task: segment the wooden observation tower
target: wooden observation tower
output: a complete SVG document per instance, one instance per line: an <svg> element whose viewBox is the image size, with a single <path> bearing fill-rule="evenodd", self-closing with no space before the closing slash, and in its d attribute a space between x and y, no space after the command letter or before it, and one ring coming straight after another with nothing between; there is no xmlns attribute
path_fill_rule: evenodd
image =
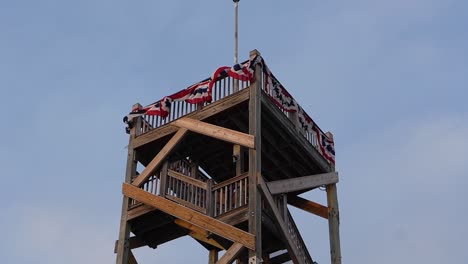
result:
<svg viewBox="0 0 468 264"><path fill-rule="evenodd" d="M291 262L303 264L315 263L312 256L305 244L288 209L288 205L297 207L328 221L331 259L332 264L341 263L339 232L339 217L336 185L338 177L334 169L333 137L330 132L324 133L312 120L269 70L257 50L250 52L250 59L232 67L221 67L209 78L146 107L136 104L126 119L130 136L126 174L122 189L123 199L119 238L116 244L117 264L138 263L131 250L143 246L155 248L162 244L184 236L190 236L207 250L207 263L246 263L250 264ZM301 198L299 194L325 186L328 205L323 205Z"/></svg>

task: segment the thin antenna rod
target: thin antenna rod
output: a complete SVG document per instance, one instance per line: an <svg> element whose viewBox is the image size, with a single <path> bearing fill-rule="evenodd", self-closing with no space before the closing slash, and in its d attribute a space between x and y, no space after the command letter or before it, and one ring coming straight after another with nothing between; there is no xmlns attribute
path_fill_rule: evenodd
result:
<svg viewBox="0 0 468 264"><path fill-rule="evenodd" d="M237 64L238 62L238 2L241 0L233 0L234 4L234 16L235 18L234 25L235 23L234 28L235 33L234 38L234 64Z"/></svg>

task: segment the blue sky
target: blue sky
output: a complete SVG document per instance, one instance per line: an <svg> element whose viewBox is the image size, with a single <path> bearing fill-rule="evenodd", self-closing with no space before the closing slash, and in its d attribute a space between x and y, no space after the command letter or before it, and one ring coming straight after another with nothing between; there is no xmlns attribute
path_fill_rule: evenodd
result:
<svg viewBox="0 0 468 264"><path fill-rule="evenodd" d="M337 169L340 173L339 194L341 214L342 255L344 263L462 263L467 259L468 185L468 49L467 18L468 2L452 0L334 1L244 1L240 2L240 58L246 59L250 50L258 48L276 76L323 129L334 133L337 153ZM114 263L113 246L117 237L121 203L121 183L124 177L127 137L121 119L135 102L147 104L207 77L219 66L232 64L232 2L227 0L189 1L119 0L45 1L0 1L0 109L4 114L1 132L0 163L2 170L2 180L0 224L5 238L0 242L0 255L3 263ZM187 238L150 250L136 250L140 263L186 263L187 256L195 263L206 263L208 253L195 242ZM292 209L312 255L320 264L329 262L326 221ZM305 195L324 204L325 193L319 191Z"/></svg>

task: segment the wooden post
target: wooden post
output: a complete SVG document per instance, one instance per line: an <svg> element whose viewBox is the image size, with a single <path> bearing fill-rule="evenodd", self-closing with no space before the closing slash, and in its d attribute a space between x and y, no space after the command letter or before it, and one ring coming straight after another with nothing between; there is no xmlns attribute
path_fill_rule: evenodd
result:
<svg viewBox="0 0 468 264"><path fill-rule="evenodd" d="M251 84L250 88L249 111L249 134L254 136L254 148L249 148L249 210L248 214L249 220L249 232L255 236L255 246L256 250L249 250L248 257L249 257L248 264L258 264L262 262L262 225L261 221L262 217L261 200L261 195L257 187L258 181L258 177L261 177L261 100L262 70L260 65L255 66L254 80ZM254 50L249 53L251 59L260 54L257 50Z"/></svg>
<svg viewBox="0 0 468 264"><path fill-rule="evenodd" d="M212 189L213 185L213 180L211 179L210 178L207 182L207 195L206 199L207 205L207 215L211 217L215 216L214 215L214 210L215 206L213 197L213 193Z"/></svg>
<svg viewBox="0 0 468 264"><path fill-rule="evenodd" d="M160 174L160 194L158 194L162 197L165 197L167 188L166 189L167 183L167 178L169 162L167 159L163 164Z"/></svg>
<svg viewBox="0 0 468 264"><path fill-rule="evenodd" d="M235 161L235 176L237 176L241 174L242 172L242 163L243 156L241 150L241 146L237 144L233 146L233 158Z"/></svg>
<svg viewBox="0 0 468 264"><path fill-rule="evenodd" d="M243 159L242 150L240 145L237 144L233 146L233 159L235 159L235 176L237 176L241 174L242 173ZM239 257L238 257L235 262L237 264L241 264L242 262L241 258ZM240 195L239 198L240 199L241 199ZM240 190L235 190L238 191Z"/></svg>
<svg viewBox="0 0 468 264"><path fill-rule="evenodd" d="M130 231L130 227L127 221L130 198L124 196L122 202L121 217L119 235L119 239L117 245L117 253L116 264L128 264L130 254L129 243ZM125 179L125 183L131 183L132 179L136 175L137 165L137 159L136 152L133 145L133 141L136 137L136 133L140 131L141 117L139 117L132 122L134 122L133 126L130 131L130 134L128 148L127 161ZM141 107L141 104L135 104L132 109L136 108Z"/></svg>
<svg viewBox="0 0 468 264"><path fill-rule="evenodd" d="M338 204L337 189L336 184L330 184L326 186L327 198L328 212L329 234L330 244L331 264L341 264L341 250L340 246L339 223L339 209ZM333 140L333 134L327 131L326 136ZM332 167L332 171L336 171L334 165Z"/></svg>
<svg viewBox="0 0 468 264"><path fill-rule="evenodd" d="M216 263L218 260L218 251L214 249L213 249L209 251L209 257L208 264L216 264Z"/></svg>

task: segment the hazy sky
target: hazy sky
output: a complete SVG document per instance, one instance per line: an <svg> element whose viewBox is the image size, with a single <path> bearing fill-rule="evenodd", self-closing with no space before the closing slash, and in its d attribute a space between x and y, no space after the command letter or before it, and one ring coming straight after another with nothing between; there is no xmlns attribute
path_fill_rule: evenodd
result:
<svg viewBox="0 0 468 264"><path fill-rule="evenodd" d="M289 1L241 0L240 5L240 59L246 59L250 50L258 48L275 75L323 129L335 133L337 168L340 174L339 193L343 263L382 264L405 263L464 263L468 258L468 193L468 39L468 2L460 0L423 0ZM3 229L0 244L0 258L5 264L35 263L40 264L115 263L113 249L118 233L121 204L121 184L124 178L127 137L121 120L134 103L148 104L207 77L219 66L232 64L232 0L185 1L61 0L0 1L0 107L3 117L0 149L1 187L0 225ZM207 252L195 241L186 238L160 246L157 250L136 249L138 263L186 263L187 256L195 263L207 263ZM323 219L292 209L293 214L313 257L320 263L329 263L327 223ZM305 195L324 204L325 192L317 191Z"/></svg>

